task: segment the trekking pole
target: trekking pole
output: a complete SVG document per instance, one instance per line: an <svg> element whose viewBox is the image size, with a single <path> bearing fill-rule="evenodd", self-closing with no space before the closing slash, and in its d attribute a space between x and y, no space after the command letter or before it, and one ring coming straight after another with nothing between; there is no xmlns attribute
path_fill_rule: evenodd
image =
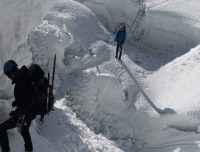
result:
<svg viewBox="0 0 200 152"><path fill-rule="evenodd" d="M55 71L56 59L56 55L55 53L54 60L53 70L52 81L52 89L53 91L53 87L54 79Z"/></svg>
<svg viewBox="0 0 200 152"><path fill-rule="evenodd" d="M50 91L50 84L49 86L50 78L50 73L48 73L48 82L47 97L47 107L46 108L48 116L49 114L51 111L52 110L54 110L52 108L53 104L51 103L49 103L49 101L52 97L53 88L54 78L55 73L56 59L56 55L55 53L54 60L53 70L52 79L52 87Z"/></svg>
<svg viewBox="0 0 200 152"><path fill-rule="evenodd" d="M50 73L48 71L48 82L47 95L47 108L46 106L47 115L49 112L49 100L50 88L49 83L50 77Z"/></svg>
<svg viewBox="0 0 200 152"><path fill-rule="evenodd" d="M45 114L49 114L49 102L50 88L49 84L50 76L50 72L48 72L48 80L47 78L48 84L47 90L46 103L46 113L41 115L40 120L39 118L40 122L40 124L41 126L44 122L44 116Z"/></svg>

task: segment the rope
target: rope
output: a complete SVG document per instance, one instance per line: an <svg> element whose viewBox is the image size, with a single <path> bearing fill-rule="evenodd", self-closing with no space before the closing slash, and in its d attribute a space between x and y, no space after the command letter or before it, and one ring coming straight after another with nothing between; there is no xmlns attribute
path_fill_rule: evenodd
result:
<svg viewBox="0 0 200 152"><path fill-rule="evenodd" d="M161 4L166 2L170 0L166 0L164 1L159 3L149 7L150 9Z"/></svg>
<svg viewBox="0 0 200 152"><path fill-rule="evenodd" d="M109 85L111 78L111 74L110 77L106 86L99 100L99 102L100 102L103 96ZM88 122L87 121L90 117L96 108L98 104L97 102L95 106L96 107L94 107L87 118L84 123ZM117 63L116 61L114 68L114 71L116 67L116 63Z"/></svg>
<svg viewBox="0 0 200 152"><path fill-rule="evenodd" d="M111 75L109 79L109 80L99 100L100 102L102 98L109 85L111 79ZM84 123L88 122L87 121L90 117L98 105L98 102L92 110L87 118ZM91 51L92 50L90 50L84 46L78 41L74 39L73 40L79 44L79 45L87 50L92 54L90 55L93 55ZM71 38L71 36L65 31L60 27L58 26L59 29L64 33ZM116 62L114 68L115 71L116 66Z"/></svg>
<svg viewBox="0 0 200 152"><path fill-rule="evenodd" d="M93 54L91 50L87 48L83 45L77 40L73 38L73 40L71 35L69 35L66 31L65 32L63 28L62 30L62 28L58 26L59 29L68 36L74 41L77 43L78 43L78 45L87 50L90 54L90 55L94 55L94 52Z"/></svg>
<svg viewBox="0 0 200 152"><path fill-rule="evenodd" d="M200 144L200 141L195 141L197 142L193 141L195 142L180 142L172 143L161 145L156 145L154 146L146 144L152 148L156 148L154 149L158 148L161 148L169 146L180 145L191 145Z"/></svg>

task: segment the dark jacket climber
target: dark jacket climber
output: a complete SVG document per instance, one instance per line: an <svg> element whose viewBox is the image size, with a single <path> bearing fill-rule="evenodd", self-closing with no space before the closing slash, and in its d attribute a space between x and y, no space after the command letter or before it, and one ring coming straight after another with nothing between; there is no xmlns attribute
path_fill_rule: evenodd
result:
<svg viewBox="0 0 200 152"><path fill-rule="evenodd" d="M120 27L117 31L115 38L115 41L114 42L118 41L117 42L116 53L116 56L114 56L120 60L121 58L122 52L122 48L124 41L125 43L126 37L126 27L124 26L120 26ZM119 58L118 57L118 51L120 47L120 51Z"/></svg>
<svg viewBox="0 0 200 152"><path fill-rule="evenodd" d="M25 144L24 143L25 151L26 152L32 152L33 148L31 138L29 131L29 128L33 119L37 116L32 113L34 104L35 104L35 98L33 92L32 93L30 82L27 75L28 75L28 70L26 66L24 66L20 69L17 68L18 65L12 60L8 60L4 65L4 74L8 76L12 81L12 84L15 84L14 91L15 101L13 101L12 105L13 107L17 107L15 111L11 111L10 116L10 118L0 123L0 144L2 151L3 152L10 152L10 148L9 143L7 132L8 129L16 128L17 124L19 121L19 117L23 116L25 117L24 122L22 125L21 132L21 136L22 134Z"/></svg>

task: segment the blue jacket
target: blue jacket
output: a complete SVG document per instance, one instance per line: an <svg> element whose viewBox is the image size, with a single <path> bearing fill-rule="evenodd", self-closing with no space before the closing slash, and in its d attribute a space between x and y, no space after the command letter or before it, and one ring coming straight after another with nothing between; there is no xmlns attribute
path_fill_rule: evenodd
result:
<svg viewBox="0 0 200 152"><path fill-rule="evenodd" d="M115 41L122 43L124 43L126 39L126 30L122 31L121 31L118 29L115 37Z"/></svg>

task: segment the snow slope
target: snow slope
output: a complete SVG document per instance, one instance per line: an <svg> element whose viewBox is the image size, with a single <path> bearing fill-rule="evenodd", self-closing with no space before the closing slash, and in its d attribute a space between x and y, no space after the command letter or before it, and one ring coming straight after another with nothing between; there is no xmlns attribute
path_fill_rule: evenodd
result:
<svg viewBox="0 0 200 152"><path fill-rule="evenodd" d="M156 91L151 95L155 103L162 103L163 106L172 108L179 113L179 112L184 113L186 113L192 109L194 111L199 110L199 103L198 99L200 98L199 93L199 81L198 81L200 73L199 72L199 59L200 49L198 45L197 47L192 49L186 54L182 56L177 58L173 61L161 68L157 71L151 76L149 76L147 80L149 86L150 86L155 89L156 87ZM190 105L186 104L189 102L193 103ZM148 80L149 78L151 81ZM158 79L159 76L159 81Z"/></svg>

